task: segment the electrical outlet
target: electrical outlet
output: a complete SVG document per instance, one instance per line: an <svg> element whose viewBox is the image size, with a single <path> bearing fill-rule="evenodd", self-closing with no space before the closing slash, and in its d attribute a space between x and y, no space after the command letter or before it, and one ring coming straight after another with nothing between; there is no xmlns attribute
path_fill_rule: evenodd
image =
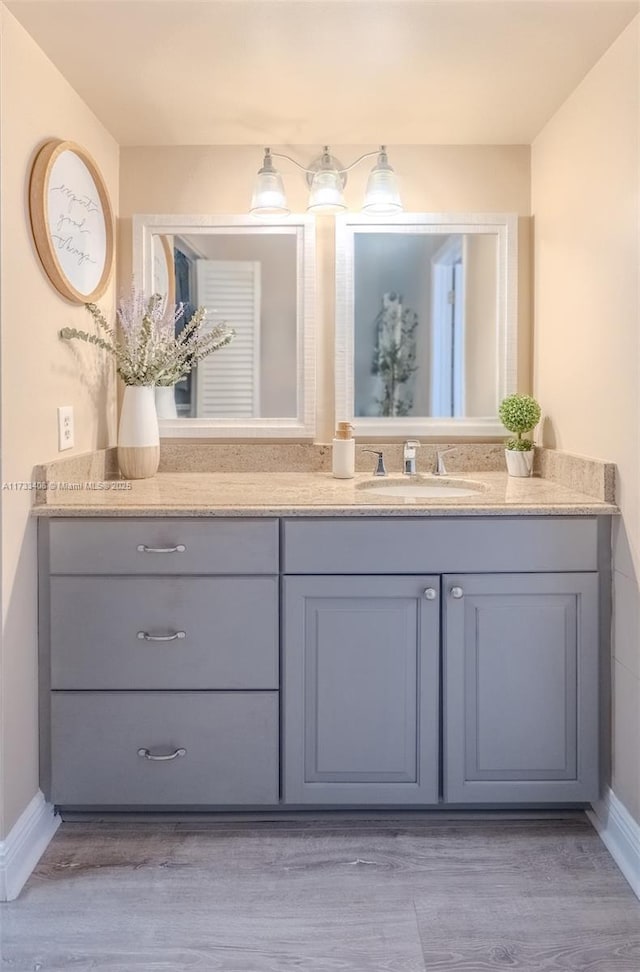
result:
<svg viewBox="0 0 640 972"><path fill-rule="evenodd" d="M58 448L60 452L74 447L74 415L72 406L61 406L57 408L58 420Z"/></svg>

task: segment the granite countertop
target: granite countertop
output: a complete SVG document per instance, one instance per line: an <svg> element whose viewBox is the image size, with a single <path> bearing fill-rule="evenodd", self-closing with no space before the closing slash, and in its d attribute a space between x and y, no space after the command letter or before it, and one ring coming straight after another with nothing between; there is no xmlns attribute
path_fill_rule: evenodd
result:
<svg viewBox="0 0 640 972"><path fill-rule="evenodd" d="M502 472L452 473L443 478L419 477L443 485L447 482L479 484L483 487L469 496L446 498L409 498L372 494L367 486L405 485L411 481L410 477L394 475L375 481L370 474L357 473L354 480L337 480L329 472L163 472L151 479L128 482L117 480L78 482L49 482L47 489L39 491L33 513L38 516L336 516L563 515L611 515L620 512L614 504L544 478L516 479Z"/></svg>

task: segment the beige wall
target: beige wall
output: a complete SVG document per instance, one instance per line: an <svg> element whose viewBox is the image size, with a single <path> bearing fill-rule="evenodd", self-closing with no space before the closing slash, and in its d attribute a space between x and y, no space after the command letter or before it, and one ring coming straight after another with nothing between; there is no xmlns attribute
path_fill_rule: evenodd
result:
<svg viewBox="0 0 640 972"><path fill-rule="evenodd" d="M118 189L118 145L11 14L1 6L1 112L2 196L1 401L2 482L30 482L34 465L57 457L57 405L73 405L75 412L75 452L84 452L114 442L114 385L111 371L101 372L94 349L75 350L58 339L58 330L67 324L85 328L90 321L85 310L62 299L50 285L41 268L32 244L27 205L28 175L36 150L46 140L57 137L77 141L95 157L116 208ZM5 836L38 788L37 721L37 676L36 527L28 512L33 497L29 492L4 490L1 494L2 548L2 643L0 651L0 840ZM112 285L100 304L112 314L114 289Z"/></svg>
<svg viewBox="0 0 640 972"><path fill-rule="evenodd" d="M520 258L519 301L520 339L520 389L528 391L530 379L529 280L530 147L526 146L396 146L389 149L390 160L400 179L404 207L407 211L460 212L515 212L521 217L519 235ZM247 213L254 177L263 160L261 146L221 146L213 147L122 147L120 175L119 279L127 284L131 276L131 216L135 213L193 214ZM333 218L320 216L317 221L318 267L318 440L329 441L333 431ZM292 211L305 211L308 190L302 174L287 162L280 164ZM359 211L370 166L364 162L350 173L345 193L348 203ZM307 164L318 152L318 146L272 147ZM360 145L332 146L332 152L346 165L365 150Z"/></svg>
<svg viewBox="0 0 640 972"><path fill-rule="evenodd" d="M614 792L640 822L640 589L640 445L638 270L640 263L639 228L639 93L640 19L636 17L539 135L532 147L532 210L534 219L535 309L534 391L549 418L544 427L545 442L564 450L616 461L619 475L618 501L624 515L614 526L613 738L612 781Z"/></svg>

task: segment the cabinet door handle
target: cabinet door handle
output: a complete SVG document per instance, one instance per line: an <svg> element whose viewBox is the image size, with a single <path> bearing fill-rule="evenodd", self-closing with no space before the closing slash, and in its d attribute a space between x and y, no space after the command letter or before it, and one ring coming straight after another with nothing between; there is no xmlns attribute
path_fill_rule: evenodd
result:
<svg viewBox="0 0 640 972"><path fill-rule="evenodd" d="M175 633L168 635L154 635L144 631L137 631L137 639L153 642L170 642L176 640L182 640L186 638L186 631L176 631Z"/></svg>
<svg viewBox="0 0 640 972"><path fill-rule="evenodd" d="M455 586L450 590L451 596L455 599L459 599L463 597L464 593L463 588Z"/></svg>
<svg viewBox="0 0 640 972"><path fill-rule="evenodd" d="M437 592L434 588L430 587L424 590L424 595L427 600L435 600L437 597Z"/></svg>
<svg viewBox="0 0 640 972"><path fill-rule="evenodd" d="M148 748L141 748L137 750L137 755L151 761L170 761L185 756L187 752L185 748L178 748L173 753L165 754L152 754Z"/></svg>
<svg viewBox="0 0 640 972"><path fill-rule="evenodd" d="M144 544L140 544L136 547L138 552L154 554L161 554L180 553L185 552L186 547L183 543L172 547L150 547Z"/></svg>

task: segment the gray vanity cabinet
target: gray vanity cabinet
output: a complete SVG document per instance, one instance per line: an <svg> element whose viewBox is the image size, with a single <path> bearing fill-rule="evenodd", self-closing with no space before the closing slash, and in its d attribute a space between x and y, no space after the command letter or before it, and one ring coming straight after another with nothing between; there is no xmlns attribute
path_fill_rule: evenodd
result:
<svg viewBox="0 0 640 972"><path fill-rule="evenodd" d="M434 804L438 802L439 711L439 578L434 576L389 577L353 576L301 576L284 578L284 648L283 652L284 734L284 799L287 804Z"/></svg>
<svg viewBox="0 0 640 972"><path fill-rule="evenodd" d="M48 799L65 808L193 808L278 805L279 796L279 544L277 519L100 518L66 518L40 524L41 785Z"/></svg>
<svg viewBox="0 0 640 972"><path fill-rule="evenodd" d="M442 744L442 801L448 805L584 803L597 798L600 711L599 682L600 647L608 610L609 522L591 517L362 518L285 519L283 532L284 584L284 796L287 803L380 804L434 804L438 800L436 758ZM439 658L443 669L442 696L437 685ZM440 611L443 630L438 644Z"/></svg>
<svg viewBox="0 0 640 972"><path fill-rule="evenodd" d="M534 803L590 801L598 796L598 579L597 573L493 574L449 575L443 578L444 798L447 803Z"/></svg>
<svg viewBox="0 0 640 972"><path fill-rule="evenodd" d="M592 516L304 516L292 517L209 517L55 518L40 523L40 583L41 787L47 798L66 808L369 807L579 804L598 798L599 731L606 709L610 566L610 521Z"/></svg>

